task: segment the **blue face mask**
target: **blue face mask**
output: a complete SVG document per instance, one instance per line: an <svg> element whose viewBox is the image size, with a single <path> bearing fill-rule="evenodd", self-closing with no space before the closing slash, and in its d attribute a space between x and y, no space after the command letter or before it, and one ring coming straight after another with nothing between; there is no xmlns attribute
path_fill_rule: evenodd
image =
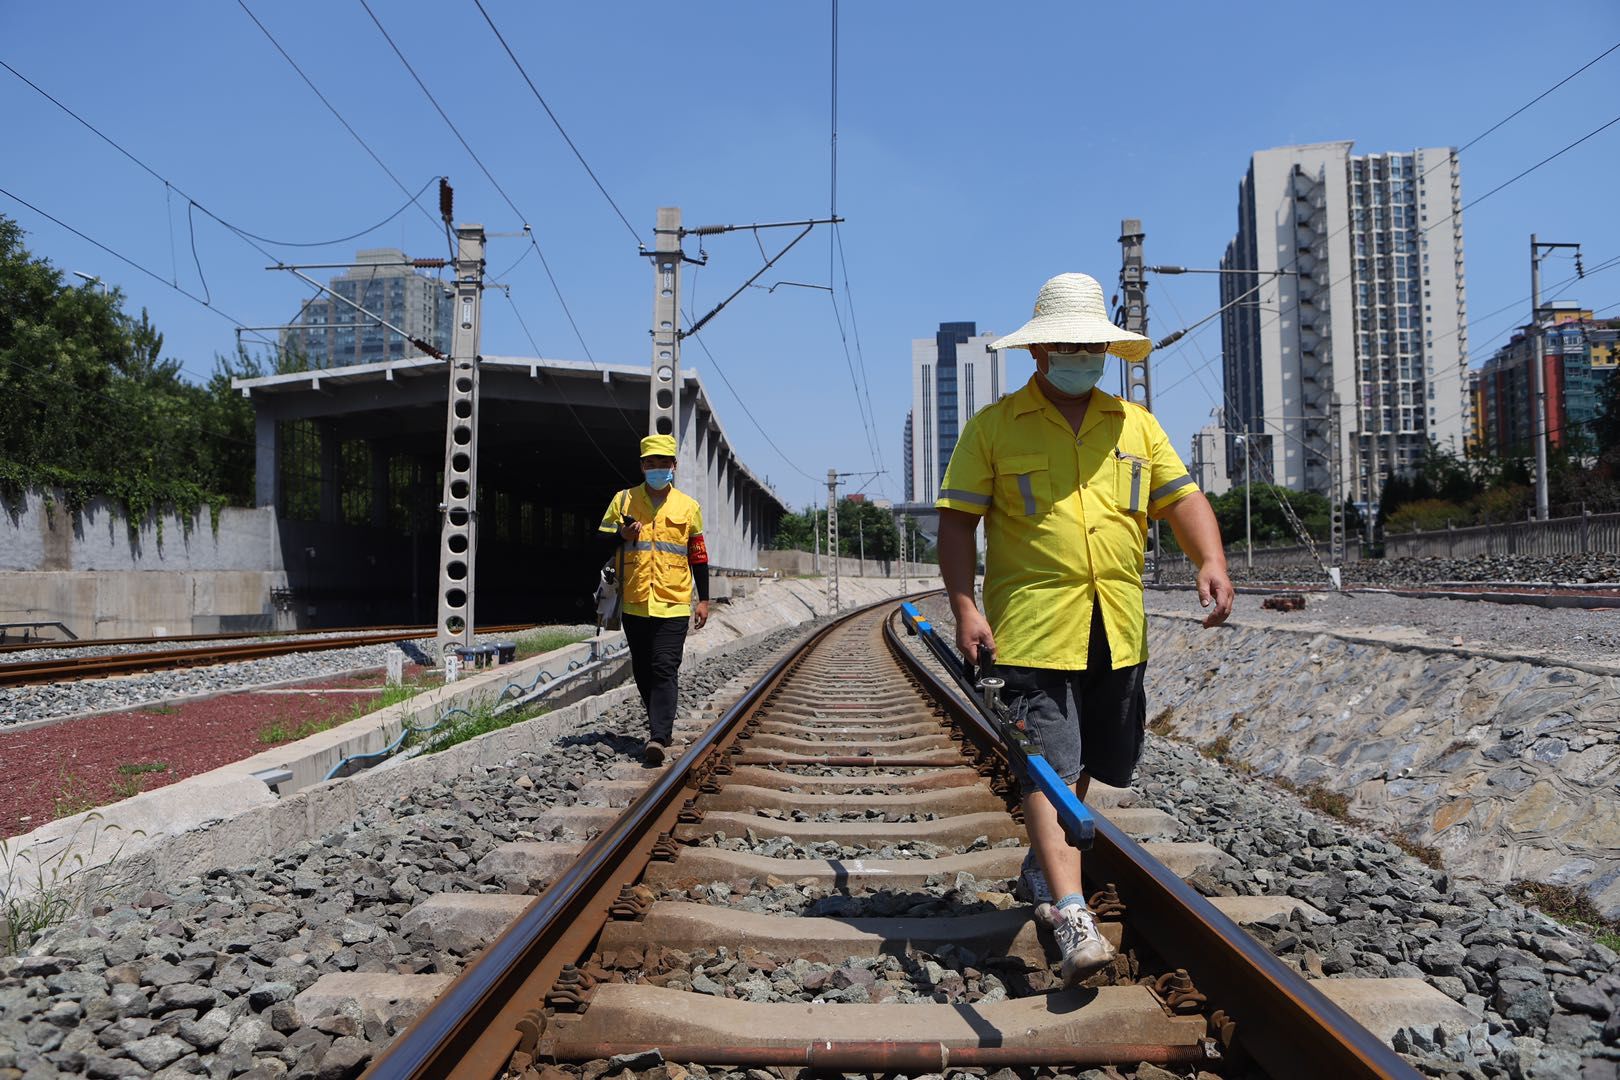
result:
<svg viewBox="0 0 1620 1080"><path fill-rule="evenodd" d="M655 490L667 487L672 483L674 472L672 468L645 469L644 475L647 486Z"/></svg>
<svg viewBox="0 0 1620 1080"><path fill-rule="evenodd" d="M1060 392L1066 395L1077 396L1088 393L1096 386L1103 373L1107 354L1082 353L1074 356L1050 356L1048 369L1045 378Z"/></svg>

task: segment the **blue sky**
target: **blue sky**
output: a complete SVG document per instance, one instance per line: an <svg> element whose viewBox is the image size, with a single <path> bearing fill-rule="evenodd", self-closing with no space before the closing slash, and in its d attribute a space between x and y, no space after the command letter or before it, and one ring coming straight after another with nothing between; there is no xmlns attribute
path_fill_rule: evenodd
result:
<svg viewBox="0 0 1620 1080"><path fill-rule="evenodd" d="M911 340L955 319L1006 332L1023 321L1040 282L1058 271L1087 270L1113 288L1121 218L1144 220L1148 262L1215 266L1235 227L1236 186L1256 148L1348 138L1363 152L1464 144L1620 39L1620 8L1608 0L1551 4L1529 23L1520 5L1376 2L1320 10L1296 3L1154 4L844 2L839 9L838 197L854 320L831 262L830 233L818 229L763 279L838 283L846 327L856 327L879 445L869 448L829 294L805 289L748 290L700 335L783 457L778 456L692 341L684 361L702 372L743 458L798 505L828 469L889 471L872 490L898 497ZM485 0L485 6L608 191L644 238L660 205L680 205L688 225L824 217L829 207L830 3L525 3ZM651 275L628 230L569 151L470 0L430 4L372 0L372 9L519 210L510 210L401 65L357 0L247 3L411 192L441 173L453 180L458 218L504 233L531 224L585 342L581 346L532 251L508 274L512 297L544 355L638 364L647 358ZM0 56L218 215L276 240L318 240L358 231L404 205L405 196L312 94L236 3L6 5L0 11ZM0 186L197 294L249 325L286 321L310 290L200 214L188 227L186 201L0 69L8 147ZM1583 242L1588 268L1620 254L1620 123L1464 214L1474 365L1523 315L1481 316L1528 296L1527 236ZM1463 198L1474 198L1620 114L1618 51L1462 155ZM31 248L63 269L102 275L151 311L171 354L200 376L235 345L232 324L0 194L0 211L22 222ZM1155 356L1156 411L1184 456L1219 393L1218 324ZM365 238L332 248L272 248L287 261L349 261L356 246L401 246L414 255L443 255L443 234L414 208ZM759 267L759 249L748 233L707 239L710 262L686 288L700 315ZM1218 307L1213 277L1153 279L1150 330L1158 338ZM484 352L533 353L504 297L486 294ZM1599 309L1620 302L1620 266L1561 294ZM494 238L487 261L494 276L525 254L522 240ZM1028 354L1015 352L1012 377L1027 377ZM1567 277L1571 264L1552 261L1544 280Z"/></svg>

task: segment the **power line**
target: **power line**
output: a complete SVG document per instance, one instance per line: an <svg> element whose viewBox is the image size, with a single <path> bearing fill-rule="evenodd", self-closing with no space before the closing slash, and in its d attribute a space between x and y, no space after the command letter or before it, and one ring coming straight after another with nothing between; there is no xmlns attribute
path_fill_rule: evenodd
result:
<svg viewBox="0 0 1620 1080"><path fill-rule="evenodd" d="M617 470L621 467L605 452L595 439L563 389L561 380L554 377L553 382L564 405L575 420L586 438L612 470ZM517 306L510 296L510 287L501 289L513 311L537 358L542 354Z"/></svg>
<svg viewBox="0 0 1620 1080"><path fill-rule="evenodd" d="M257 241L284 246L322 246L300 242L282 243L249 232L214 213L136 154L10 66L0 61L10 72L144 171L164 185L166 197L171 190L186 199L189 242L195 266L205 293L202 298L192 297L206 306L212 306L211 295L196 246L193 210L200 211L235 235L265 258L279 265L280 260ZM436 181L443 178L433 177L412 198L412 203ZM392 220L406 208L402 207L380 225ZM177 281L172 277L166 284L178 289ZM364 312L381 323L387 323L370 312ZM171 219L171 260L173 259ZM273 344L280 355L280 344ZM352 239L362 232L343 239ZM238 329L243 325L237 320Z"/></svg>
<svg viewBox="0 0 1620 1080"><path fill-rule="evenodd" d="M175 186L149 164L1 58L0 65L22 82L155 179L178 192L194 205L196 201ZM320 241L286 241L265 237L223 220L197 204L198 208L232 231L244 237L274 246L289 247L309 247L332 246L349 242L389 224L421 197L438 177L433 177L413 196L407 191L408 201L388 216L375 224L346 236Z"/></svg>
<svg viewBox="0 0 1620 1080"><path fill-rule="evenodd" d="M365 0L358 0L394 53L463 147L515 215L526 225L531 221L517 206L478 156L409 62ZM564 298L557 280L543 251L538 243L531 227L528 231L529 241L540 260L555 295L588 360L595 366L596 362Z"/></svg>
<svg viewBox="0 0 1620 1080"><path fill-rule="evenodd" d="M886 472L870 394L860 339L837 220L838 141L839 43L839 0L831 0L829 147L829 218L832 222L832 234L829 240L829 295L851 379L852 387L872 461L881 474ZM855 356L859 358L860 376L857 382L855 360L851 355L842 313L838 304L834 266L835 256L843 266L843 279L846 301L850 311L850 326L856 338Z"/></svg>
<svg viewBox="0 0 1620 1080"><path fill-rule="evenodd" d="M411 197L412 202L437 229L441 222L418 201L418 196L412 196L409 190L380 157L317 87L246 4L245 0L238 0L238 4L274 47L327 109L404 194Z"/></svg>
<svg viewBox="0 0 1620 1080"><path fill-rule="evenodd" d="M113 249L8 190L0 187L0 195L4 195L74 234L94 246L221 317L240 329L246 325L206 299L164 278L153 270ZM261 341L279 350L279 345L260 336Z"/></svg>
<svg viewBox="0 0 1620 1080"><path fill-rule="evenodd" d="M1459 148L1459 154L1495 131L1573 79L1580 74L1620 48L1619 41L1593 59L1580 67L1528 102Z"/></svg>
<svg viewBox="0 0 1620 1080"><path fill-rule="evenodd" d="M770 435L757 419L740 393L736 390L701 336L693 336L692 340L697 342L730 392L768 445L795 471L808 480L818 482L816 477L806 472L774 442ZM689 325L692 321L692 311L687 311L686 316Z"/></svg>
<svg viewBox="0 0 1620 1080"><path fill-rule="evenodd" d="M600 192L639 245L642 238L604 186L564 128L554 112L541 94L506 40L484 7L480 0L472 0L537 100Z"/></svg>
<svg viewBox="0 0 1620 1080"><path fill-rule="evenodd" d="M1557 83L1465 144L1463 149L1473 146L1507 122L1601 60L1620 48L1620 43L1616 43ZM1483 195L1467 203L1463 209L1473 206L1534 171L1619 120L1617 117L1592 132ZM1425 170L1418 178L1419 183L1441 165L1455 161L1462 151L1458 149ZM1349 230L1354 221L1351 217L1338 229L1324 239L1324 244ZM1264 329L1291 312L1280 309L1275 317L1258 328ZM1352 277L1354 269L1327 285L1328 290ZM1284 270L1297 270L1299 257L1297 252ZM1455 212L1423 229L1424 234L1437 225L1456 216ZM1292 312L1297 313L1299 301L1297 293L1292 305Z"/></svg>

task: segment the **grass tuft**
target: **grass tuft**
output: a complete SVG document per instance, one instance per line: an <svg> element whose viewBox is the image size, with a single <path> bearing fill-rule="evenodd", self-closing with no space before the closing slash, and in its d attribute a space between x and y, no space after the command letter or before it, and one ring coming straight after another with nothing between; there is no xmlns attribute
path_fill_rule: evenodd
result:
<svg viewBox="0 0 1620 1080"><path fill-rule="evenodd" d="M158 761L156 762L119 764L116 771L121 775L128 776L134 776L145 773L158 773L165 772L170 768L166 762Z"/></svg>
<svg viewBox="0 0 1620 1080"><path fill-rule="evenodd" d="M72 816L93 809L102 803L101 799L95 796L86 782L80 777L64 769L59 772L59 789L53 800L52 820Z"/></svg>
<svg viewBox="0 0 1620 1080"><path fill-rule="evenodd" d="M414 736L410 741L425 740L424 753L436 753L477 737L550 712L550 706L543 705L497 712L495 702L481 700L468 705L464 712L457 712L436 730L423 736Z"/></svg>
<svg viewBox="0 0 1620 1080"><path fill-rule="evenodd" d="M422 690L422 685L387 685L380 689L377 697L353 703L346 712L333 714L323 718L308 720L293 727L279 720L257 732L257 740L261 745L272 746L305 738L407 700Z"/></svg>
<svg viewBox="0 0 1620 1080"><path fill-rule="evenodd" d="M546 628L520 635L512 640L516 646L515 658L520 660L546 653L587 639L590 635L585 632L552 628Z"/></svg>
<svg viewBox="0 0 1620 1080"><path fill-rule="evenodd" d="M1174 706L1165 706L1152 720L1147 727L1150 732L1161 737L1170 735L1174 729L1175 710Z"/></svg>
<svg viewBox="0 0 1620 1080"><path fill-rule="evenodd" d="M1587 894L1578 888L1527 881L1515 881L1508 886L1508 893L1560 923L1590 933L1597 942L1620 952L1620 919L1606 919L1596 908Z"/></svg>
<svg viewBox="0 0 1620 1080"><path fill-rule="evenodd" d="M38 935L118 891L124 884L114 872L125 841L145 834L139 830L127 834L121 827L104 822L100 814L89 814L68 836L24 849L14 848L9 840L0 842L0 941L9 956L18 954L38 939ZM107 858L98 858L96 851L117 844ZM81 844L81 831L90 829L88 846Z"/></svg>

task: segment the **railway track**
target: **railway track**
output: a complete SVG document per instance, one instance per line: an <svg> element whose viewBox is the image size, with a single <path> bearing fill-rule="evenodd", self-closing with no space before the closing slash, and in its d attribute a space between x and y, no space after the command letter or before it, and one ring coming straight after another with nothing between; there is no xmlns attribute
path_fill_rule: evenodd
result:
<svg viewBox="0 0 1620 1080"><path fill-rule="evenodd" d="M676 732L691 741L679 760L659 771L626 768L594 792L609 806L574 805L551 812L582 835L600 829L587 844L520 842L490 854L551 882L372 1066L369 1077L534 1077L543 1066L645 1054L644 1060L751 1068L771 1066L877 1073L1027 1066L1158 1065L1285 1077L1412 1077L1418 1074L1355 1019L1415 991L1408 980L1339 980L1314 984L1273 957L1237 924L1310 909L1287 897L1202 898L1182 877L1227 858L1209 845L1154 841L1175 831L1174 820L1117 789L1094 792L1095 841L1085 860L1088 894L1121 958L1074 989L1057 989L1050 933L1005 891L1026 852L1006 750L996 731L940 665L921 653L891 603L844 616L776 664L709 727ZM459 903L486 914L521 898L438 895L407 918L448 923ZM798 980L814 963L840 965L831 981Z"/></svg>
<svg viewBox="0 0 1620 1080"><path fill-rule="evenodd" d="M432 628L414 627L360 632L320 638L298 637L268 641L251 641L222 645L116 654L80 655L45 660L19 661L0 664L0 687L109 677L149 671L202 666L283 655L290 653L324 651L432 637ZM528 623L478 629L479 634L507 634L530 628ZM110 644L106 641L85 644Z"/></svg>
<svg viewBox="0 0 1620 1080"><path fill-rule="evenodd" d="M434 633L433 626L410 627L398 625L384 626L301 629L223 633L111 638L84 638L57 640L35 638L23 641L0 642L0 654L17 653L43 649L62 650L94 649L99 647L133 645L159 645L191 641L258 640L288 638L326 634L361 634L408 630L415 630L425 636Z"/></svg>

